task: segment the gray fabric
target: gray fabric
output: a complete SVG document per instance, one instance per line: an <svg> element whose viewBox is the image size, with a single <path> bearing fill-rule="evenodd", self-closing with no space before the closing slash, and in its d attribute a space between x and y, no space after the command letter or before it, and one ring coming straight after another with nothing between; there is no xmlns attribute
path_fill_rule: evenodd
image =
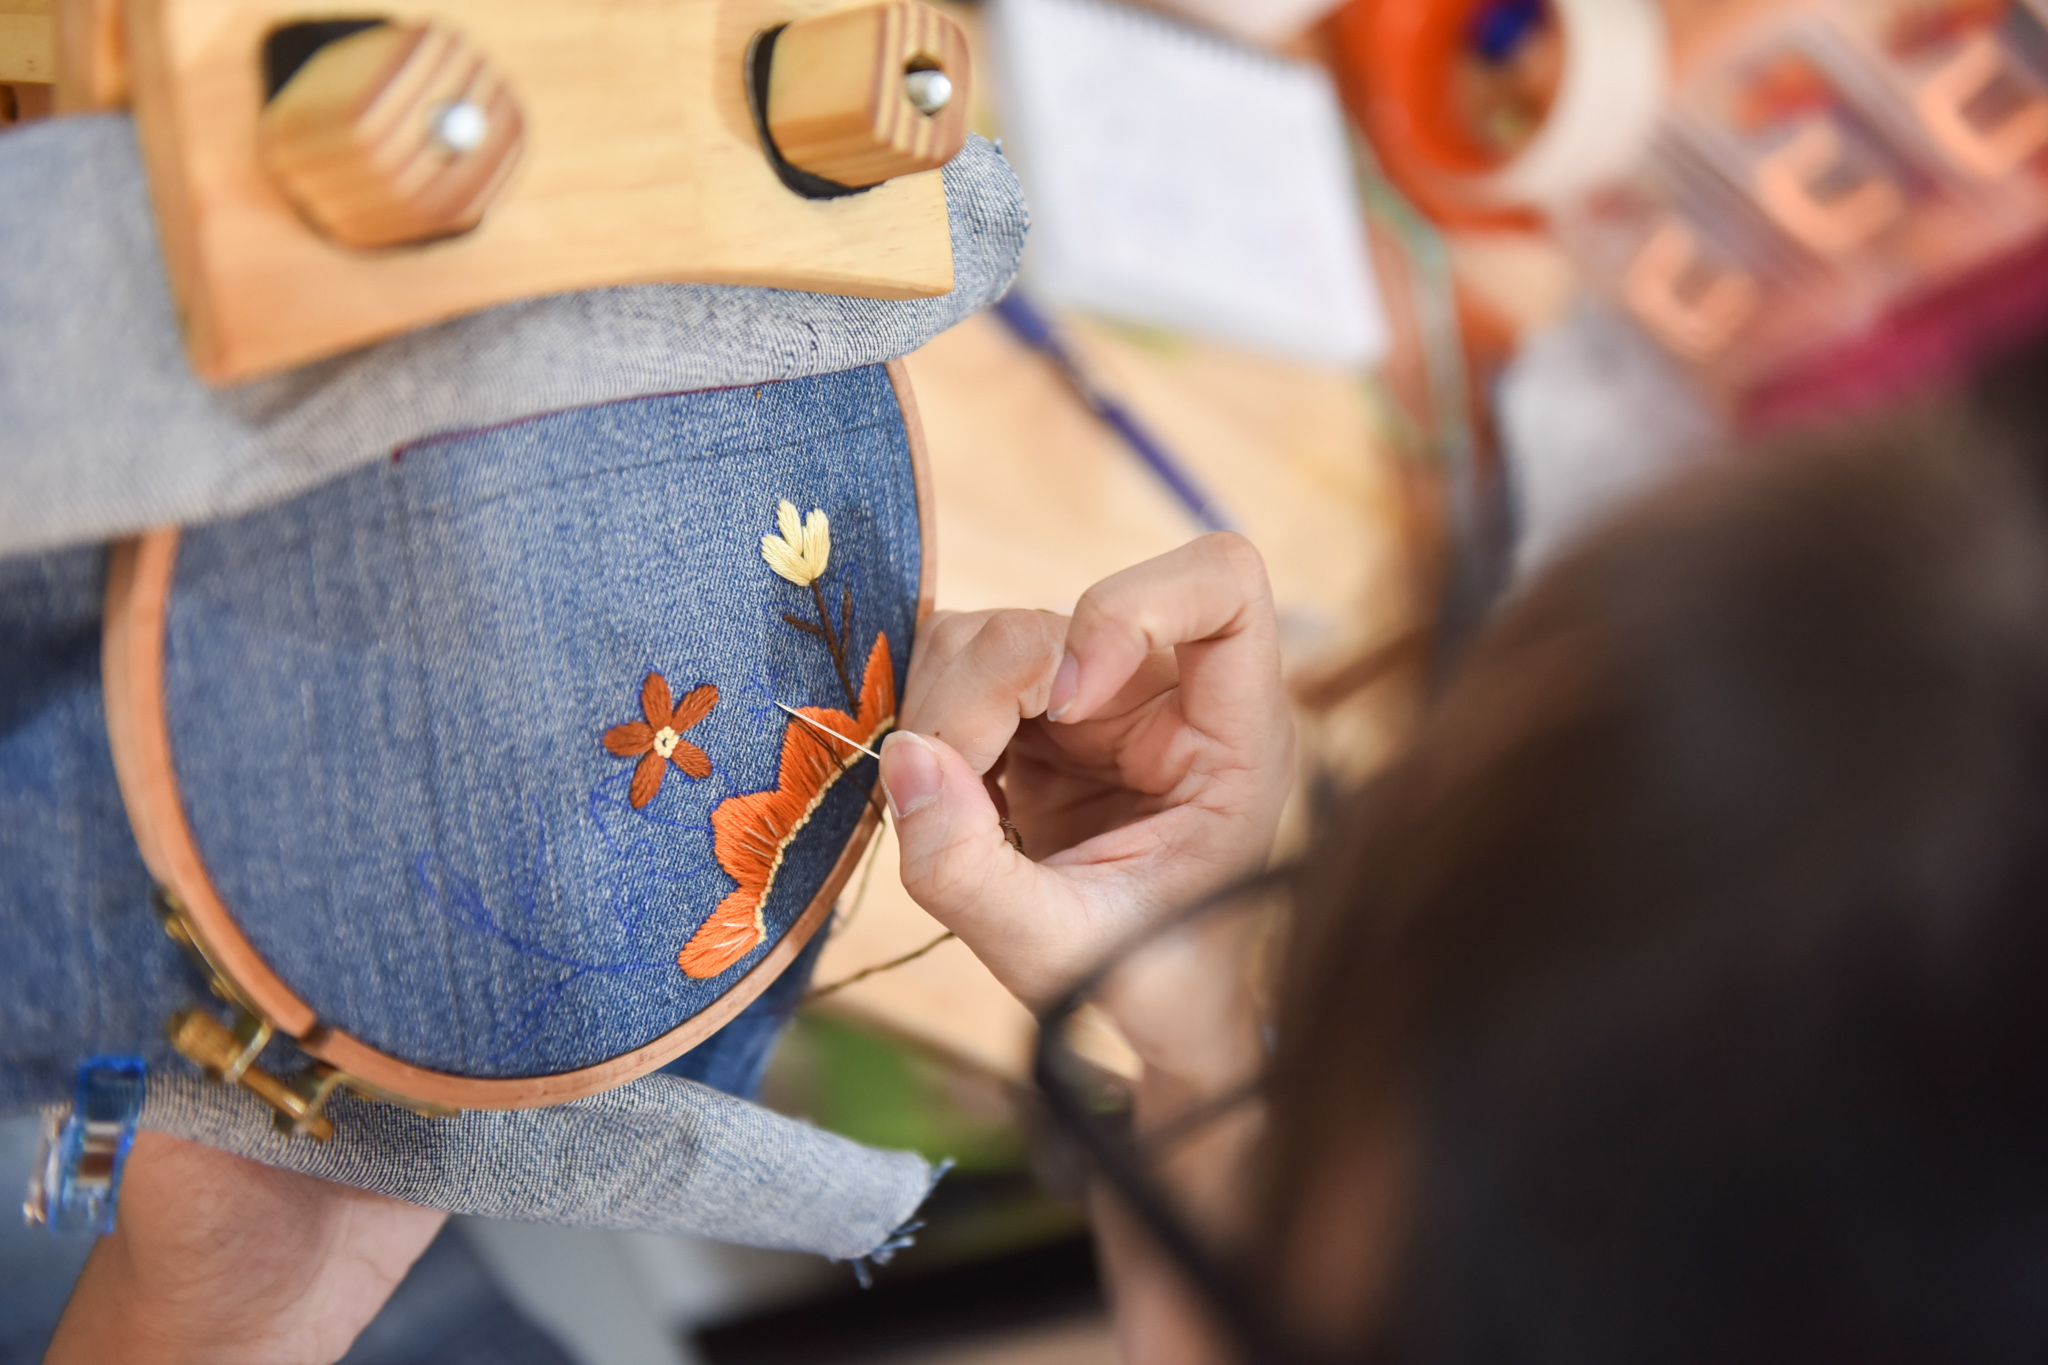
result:
<svg viewBox="0 0 2048 1365"><path fill-rule="evenodd" d="M329 1102L337 1133L329 1143L278 1136L265 1105L240 1089L173 1073L151 1072L141 1125L273 1165L459 1214L537 1222L683 1234L749 1246L813 1252L838 1259L885 1257L935 1181L935 1169L917 1154L869 1148L686 1080L656 1074L595 1097L547 1109L467 1112L451 1119L432 1119L342 1093Z"/></svg>
<svg viewBox="0 0 2048 1365"><path fill-rule="evenodd" d="M944 172L952 229L956 288L941 299L889 302L732 286L632 286L528 300L447 323L277 377L212 391L189 373L163 274L131 124L125 114L55 119L0 137L0 471L0 555L89 543L157 524L206 521L284 499L425 436L614 399L824 374L901 356L1001 295L1015 271L1027 223L1017 181L999 152L976 137Z"/></svg>

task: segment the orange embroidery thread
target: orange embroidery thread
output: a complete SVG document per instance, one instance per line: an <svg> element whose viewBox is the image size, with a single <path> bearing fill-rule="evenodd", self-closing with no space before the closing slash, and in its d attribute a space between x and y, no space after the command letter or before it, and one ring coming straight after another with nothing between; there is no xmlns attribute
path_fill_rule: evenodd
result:
<svg viewBox="0 0 2048 1365"><path fill-rule="evenodd" d="M714 684L700 685L672 706L670 686L659 673L649 673L643 683L640 697L645 720L623 723L607 731L601 742L616 756L639 759L629 790L629 804L636 809L644 808L658 793L671 761L692 779L701 780L710 776L713 767L703 749L681 737L683 733L704 719L714 707L720 694Z"/></svg>
<svg viewBox="0 0 2048 1365"><path fill-rule="evenodd" d="M727 970L766 936L765 906L788 849L858 751L842 741L794 720L786 723L775 790L727 798L712 813L715 857L737 884L678 954L678 964L690 978L705 979ZM857 718L823 706L802 708L800 713L858 743L869 744L895 721L894 669L886 635L878 635L864 671Z"/></svg>

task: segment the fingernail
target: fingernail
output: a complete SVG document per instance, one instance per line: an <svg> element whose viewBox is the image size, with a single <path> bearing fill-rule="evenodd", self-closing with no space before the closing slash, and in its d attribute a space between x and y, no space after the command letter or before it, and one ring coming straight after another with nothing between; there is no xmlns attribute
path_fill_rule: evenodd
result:
<svg viewBox="0 0 2048 1365"><path fill-rule="evenodd" d="M943 784L943 776L937 753L926 740L912 732L896 730L885 738L880 750L881 781L892 813L899 820L924 808L937 799Z"/></svg>
<svg viewBox="0 0 2048 1365"><path fill-rule="evenodd" d="M1078 689L1078 662L1071 653L1065 653L1051 686L1045 717L1049 721L1057 722L1072 704Z"/></svg>

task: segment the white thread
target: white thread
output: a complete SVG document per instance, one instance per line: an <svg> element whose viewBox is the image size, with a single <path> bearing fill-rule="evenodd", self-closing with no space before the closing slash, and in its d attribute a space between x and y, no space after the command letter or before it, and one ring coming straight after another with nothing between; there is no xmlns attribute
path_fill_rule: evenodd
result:
<svg viewBox="0 0 2048 1365"><path fill-rule="evenodd" d="M828 727L778 700L775 704L792 716L831 737L849 745L855 749L879 760L880 756L878 752Z"/></svg>

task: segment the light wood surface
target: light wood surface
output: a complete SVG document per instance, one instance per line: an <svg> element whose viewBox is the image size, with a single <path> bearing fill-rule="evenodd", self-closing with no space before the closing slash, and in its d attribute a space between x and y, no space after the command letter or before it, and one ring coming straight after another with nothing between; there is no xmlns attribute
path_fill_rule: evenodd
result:
<svg viewBox="0 0 2048 1365"><path fill-rule="evenodd" d="M52 83L56 78L56 37L55 0L0 0L0 83Z"/></svg>
<svg viewBox="0 0 2048 1365"><path fill-rule="evenodd" d="M959 25L918 0L894 0L801 20L779 33L773 52L767 104L768 127L778 150L792 165L843 185L862 186L942 166L959 151L967 132L972 83L967 40ZM945 106L928 115L915 107L906 91L906 74L913 67L944 72L953 88Z"/></svg>
<svg viewBox="0 0 2048 1365"><path fill-rule="evenodd" d="M129 99L128 70L122 0L57 0L55 104L57 113L78 113L123 107Z"/></svg>
<svg viewBox="0 0 2048 1365"><path fill-rule="evenodd" d="M427 246L364 253L325 240L305 224L260 165L254 131L264 98L259 48L270 27L306 15L300 0L128 0L128 40L134 100L171 280L186 320L189 355L201 376L220 383L271 372L513 298L632 282L687 281L768 285L881 298L928 297L951 289L952 261L943 187L937 171L901 178L847 198L808 200L782 185L762 149L745 90L745 55L763 30L837 7L834 0L611 0L603 6L492 0L427 0L406 13L462 32L502 68L526 110L528 151L477 231Z"/></svg>
<svg viewBox="0 0 2048 1365"><path fill-rule="evenodd" d="M330 43L313 55L264 108L258 122L259 156L280 187L324 236L350 247L383 247L425 242L470 231L478 224L517 162L524 143L523 116L515 93L483 53L458 33L432 24L385 24ZM474 145L450 146L436 121L466 113L474 119Z"/></svg>
<svg viewBox="0 0 2048 1365"><path fill-rule="evenodd" d="M1379 433L1380 408L1361 376L1310 370L1216 347L1120 331L1069 319L1068 336L1100 382L1126 400L1212 491L1266 556L1280 609L1289 674L1307 674L1410 632L1416 621L1404 475ZM1023 606L1065 611L1095 580L1191 539L1199 530L1163 488L1074 397L1049 366L985 313L944 334L908 359L930 448L938 542L940 609ZM815 1007L905 1037L1012 1080L1027 1078L1033 1021L958 941L947 941L915 961L825 995ZM885 832L850 886L815 978L824 987L931 943L943 930L901 888L894 837ZM1371 767L1399 741L1413 699L1391 694L1338 717L1316 717L1301 746L1305 759L1344 747L1351 767Z"/></svg>

